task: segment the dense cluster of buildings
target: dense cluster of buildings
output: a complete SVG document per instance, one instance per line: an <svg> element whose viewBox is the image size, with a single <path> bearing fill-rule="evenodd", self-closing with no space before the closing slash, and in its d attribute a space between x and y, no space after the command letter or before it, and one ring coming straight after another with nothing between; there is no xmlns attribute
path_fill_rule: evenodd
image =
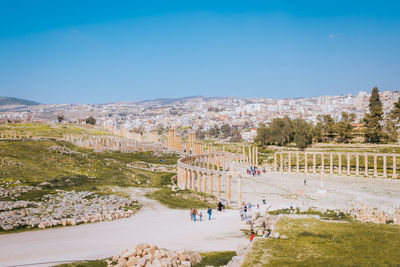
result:
<svg viewBox="0 0 400 267"><path fill-rule="evenodd" d="M318 115L330 114L336 120L340 120L343 111L356 114L356 121L360 121L368 110L370 93L360 91L357 95L323 96L308 98L282 99L225 97L221 98L205 97L191 97L175 99L161 99L131 102L100 104L63 104L28 106L14 110L0 112L0 121L11 120L26 120L48 122L57 122L57 115L62 114L66 121L85 123L87 116L95 116L98 125L127 129L137 133L148 133L156 130L161 131L168 129L186 129L185 134L189 128L195 130L200 128L206 131L212 127L220 127L224 124L237 125L240 129L245 140L253 138L255 134L254 128L261 122L268 124L275 118L287 116L291 118L302 118L311 122L316 122ZM389 112L400 96L400 91L386 91L380 93L385 113Z"/></svg>

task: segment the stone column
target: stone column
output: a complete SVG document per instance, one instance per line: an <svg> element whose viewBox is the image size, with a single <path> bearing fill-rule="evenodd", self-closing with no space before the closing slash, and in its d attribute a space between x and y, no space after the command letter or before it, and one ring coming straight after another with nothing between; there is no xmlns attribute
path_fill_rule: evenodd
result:
<svg viewBox="0 0 400 267"><path fill-rule="evenodd" d="M387 175L387 156L385 153L383 156L383 175L386 179Z"/></svg>
<svg viewBox="0 0 400 267"><path fill-rule="evenodd" d="M258 147L256 147L256 154L255 152L256 158L256 166L260 165L259 164L258 161Z"/></svg>
<svg viewBox="0 0 400 267"><path fill-rule="evenodd" d="M300 172L299 159L299 153L297 150L296 155L296 172Z"/></svg>
<svg viewBox="0 0 400 267"><path fill-rule="evenodd" d="M396 171L397 166L396 161L396 155L393 154L393 169L392 178L397 178L397 172L396 174L397 169Z"/></svg>
<svg viewBox="0 0 400 267"><path fill-rule="evenodd" d="M282 173L283 169L283 152L280 152L280 170Z"/></svg>
<svg viewBox="0 0 400 267"><path fill-rule="evenodd" d="M368 176L368 154L364 154L364 168L365 176Z"/></svg>
<svg viewBox="0 0 400 267"><path fill-rule="evenodd" d="M201 172L197 172L198 186L197 190L198 192L202 192L202 187L201 189L202 185L202 174Z"/></svg>
<svg viewBox="0 0 400 267"><path fill-rule="evenodd" d="M203 173L202 180L203 178L203 192L206 193L207 191L207 175L208 177L207 173Z"/></svg>
<svg viewBox="0 0 400 267"><path fill-rule="evenodd" d="M342 174L342 157L341 153L338 153L338 164L339 172L337 173Z"/></svg>
<svg viewBox="0 0 400 267"><path fill-rule="evenodd" d="M190 170L191 178L191 188L194 192L195 190L195 175L193 170Z"/></svg>
<svg viewBox="0 0 400 267"><path fill-rule="evenodd" d="M304 155L305 159L305 173L308 173L308 163L307 154L305 151Z"/></svg>
<svg viewBox="0 0 400 267"><path fill-rule="evenodd" d="M313 153L313 172L316 173L316 155L317 154Z"/></svg>
<svg viewBox="0 0 400 267"><path fill-rule="evenodd" d="M244 164L246 156L245 150L245 146L243 142L242 144L242 161Z"/></svg>
<svg viewBox="0 0 400 267"><path fill-rule="evenodd" d="M277 154L275 151L274 156L274 170L276 173L277 169Z"/></svg>
<svg viewBox="0 0 400 267"><path fill-rule="evenodd" d="M249 144L248 148L249 152L248 151L249 163L251 166L252 164L251 160L252 161L251 151L251 147Z"/></svg>
<svg viewBox="0 0 400 267"><path fill-rule="evenodd" d="M220 171L220 155L217 155L217 170Z"/></svg>
<svg viewBox="0 0 400 267"><path fill-rule="evenodd" d="M376 178L377 174L377 156L378 155L374 154L374 175Z"/></svg>
<svg viewBox="0 0 400 267"><path fill-rule="evenodd" d="M355 154L356 160L356 174L358 177L359 173L359 154L357 153Z"/></svg>
<svg viewBox="0 0 400 267"><path fill-rule="evenodd" d="M291 172L291 152L288 152L288 172Z"/></svg>
<svg viewBox="0 0 400 267"><path fill-rule="evenodd" d="M213 174L211 173L209 173L209 183L210 181L209 188L209 193L212 194L213 194Z"/></svg>
<svg viewBox="0 0 400 267"><path fill-rule="evenodd" d="M228 175L227 180L227 198L228 204L231 204L231 180L232 176L230 175Z"/></svg>
<svg viewBox="0 0 400 267"><path fill-rule="evenodd" d="M330 173L333 174L333 154L332 153L328 154L330 155Z"/></svg>
<svg viewBox="0 0 400 267"><path fill-rule="evenodd" d="M221 199L221 175L219 174L217 174L217 197L220 202Z"/></svg>
<svg viewBox="0 0 400 267"><path fill-rule="evenodd" d="M189 189L189 184L188 177L189 179L188 175L188 171L189 170L185 169L185 189Z"/></svg>
<svg viewBox="0 0 400 267"><path fill-rule="evenodd" d="M347 175L351 175L350 162L350 153L347 153Z"/></svg>
<svg viewBox="0 0 400 267"><path fill-rule="evenodd" d="M325 160L324 153L322 153L321 156L321 172L324 173L325 171Z"/></svg>
<svg viewBox="0 0 400 267"><path fill-rule="evenodd" d="M242 195L242 177L238 177L238 208L242 207L241 206L242 200L243 202Z"/></svg>

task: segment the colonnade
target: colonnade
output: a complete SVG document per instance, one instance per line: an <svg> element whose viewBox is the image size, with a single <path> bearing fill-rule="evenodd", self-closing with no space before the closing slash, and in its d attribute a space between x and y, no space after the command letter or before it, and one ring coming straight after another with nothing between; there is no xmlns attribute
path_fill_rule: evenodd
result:
<svg viewBox="0 0 400 267"><path fill-rule="evenodd" d="M400 154L380 153L365 153L343 152L295 152L287 151L285 152L275 152L273 165L274 171L298 172L311 173L322 173L341 174L372 177L388 177L397 178L398 166L397 162L400 157Z"/></svg>
<svg viewBox="0 0 400 267"><path fill-rule="evenodd" d="M31 134L29 133L24 133L13 131L0 131L0 140L16 139L31 138Z"/></svg>
<svg viewBox="0 0 400 267"><path fill-rule="evenodd" d="M108 150L131 151L155 151L159 149L159 147L153 143L142 143L135 140L125 138L117 136L110 136L102 135L96 136L74 135L65 135L63 138L64 141L70 142L76 145L87 148L102 150Z"/></svg>
<svg viewBox="0 0 400 267"><path fill-rule="evenodd" d="M204 192L217 195L218 200L222 200L222 189L223 183L226 187L225 195L224 197L229 205L232 203L232 186L233 180L237 180L238 189L237 202L239 206L242 201L242 174L229 170L231 161L241 161L241 155L222 151L208 153L186 157L178 160L177 171L177 184L180 189L189 189L200 192Z"/></svg>

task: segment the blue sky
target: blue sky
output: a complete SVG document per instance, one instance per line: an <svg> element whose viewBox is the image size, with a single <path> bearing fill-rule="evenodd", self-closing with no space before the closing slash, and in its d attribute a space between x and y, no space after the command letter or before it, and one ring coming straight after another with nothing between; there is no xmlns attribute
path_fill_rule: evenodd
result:
<svg viewBox="0 0 400 267"><path fill-rule="evenodd" d="M191 96L195 95L286 98L355 93L361 90L370 91L376 85L382 90L400 90L400 1L214 1L82 1L0 0L0 96L14 96L38 101L44 103L99 103L156 98Z"/></svg>

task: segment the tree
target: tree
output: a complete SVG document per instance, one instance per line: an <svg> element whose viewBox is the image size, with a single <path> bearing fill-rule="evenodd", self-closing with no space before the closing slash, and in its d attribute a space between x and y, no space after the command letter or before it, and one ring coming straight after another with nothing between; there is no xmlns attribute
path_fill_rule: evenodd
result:
<svg viewBox="0 0 400 267"><path fill-rule="evenodd" d="M218 127L219 126L214 125L216 126L211 127L208 133L211 137L218 138L219 134L219 130L220 131Z"/></svg>
<svg viewBox="0 0 400 267"><path fill-rule="evenodd" d="M236 126L235 126L231 128L231 136L230 141L233 142L240 142L242 141L242 137L240 133L239 128Z"/></svg>
<svg viewBox="0 0 400 267"><path fill-rule="evenodd" d="M369 113L365 114L365 116L363 120L365 124L364 134L365 136L365 141L371 143L377 143L381 142L382 137L384 136L382 128L383 112L382 104L379 95L379 89L376 87L374 87L371 96L369 100Z"/></svg>
<svg viewBox="0 0 400 267"><path fill-rule="evenodd" d="M335 126L338 139L338 142L343 142L347 143L348 142L352 139L353 135L353 127L351 123L355 120L355 114L353 113L349 114L345 112L342 112L342 120L336 123Z"/></svg>
<svg viewBox="0 0 400 267"><path fill-rule="evenodd" d="M312 139L313 129L312 125L308 123L303 119L298 118L293 121L293 140L298 148L303 149L307 147L308 145L312 143Z"/></svg>
<svg viewBox="0 0 400 267"><path fill-rule="evenodd" d="M92 116L88 116L90 117L86 118L86 124L88 124L95 125L96 123L96 119Z"/></svg>
<svg viewBox="0 0 400 267"><path fill-rule="evenodd" d="M223 124L221 127L221 131L223 135L223 138L228 138L231 134L231 128L229 124Z"/></svg>
<svg viewBox="0 0 400 267"><path fill-rule="evenodd" d="M200 140L204 140L205 136L205 134L203 130L203 127L199 127L196 132L196 138Z"/></svg>
<svg viewBox="0 0 400 267"><path fill-rule="evenodd" d="M60 113L58 114L57 115L57 119L58 123L60 123L65 120L64 115L65 114Z"/></svg>
<svg viewBox="0 0 400 267"><path fill-rule="evenodd" d="M388 141L394 142L398 141L398 134L397 129L398 131L398 126L397 126L400 122L400 97L397 102L395 102L393 107L389 114L386 116L384 126L385 137L386 137Z"/></svg>
<svg viewBox="0 0 400 267"><path fill-rule="evenodd" d="M318 115L317 118L318 122L316 126L316 127L319 131L320 137L320 141L325 141L323 142L329 141L333 141L336 134L335 123L335 121L330 114L326 114L324 115Z"/></svg>
<svg viewBox="0 0 400 267"><path fill-rule="evenodd" d="M270 128L265 125L264 123L260 123L258 128L257 129L257 135L255 139L255 142L257 142L261 144L262 146L266 146L271 143L270 134Z"/></svg>

